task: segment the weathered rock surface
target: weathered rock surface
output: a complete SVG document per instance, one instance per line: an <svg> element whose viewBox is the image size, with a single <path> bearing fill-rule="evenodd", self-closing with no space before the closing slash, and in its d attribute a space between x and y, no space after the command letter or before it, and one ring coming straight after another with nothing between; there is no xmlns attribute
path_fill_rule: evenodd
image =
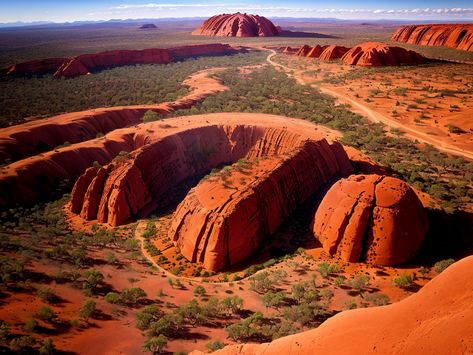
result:
<svg viewBox="0 0 473 355"><path fill-rule="evenodd" d="M223 14L214 16L206 20L199 28L192 32L193 35L215 36L230 37L260 37L275 36L279 34L279 30L271 21L264 17L256 15L238 13L232 14Z"/></svg>
<svg viewBox="0 0 473 355"><path fill-rule="evenodd" d="M319 58L322 53L327 46L323 46L323 47L319 45L314 46L314 47L306 45L303 45L297 50L296 55L298 56L302 56L310 58Z"/></svg>
<svg viewBox="0 0 473 355"><path fill-rule="evenodd" d="M426 58L414 51L407 50L403 48L395 46L391 46L387 44L378 42L366 42L351 48L341 59L344 64L361 66L366 67L385 66L414 65L426 63Z"/></svg>
<svg viewBox="0 0 473 355"><path fill-rule="evenodd" d="M157 27L156 25L152 24L144 24L139 27L141 29L156 29Z"/></svg>
<svg viewBox="0 0 473 355"><path fill-rule="evenodd" d="M297 51L295 55L297 56L301 56L306 57L309 52L311 49L311 47L307 45L302 45Z"/></svg>
<svg viewBox="0 0 473 355"><path fill-rule="evenodd" d="M415 193L407 183L395 178L376 175L355 175L340 181L333 185L324 197L316 212L313 225L314 234L320 241L325 251L346 261L353 262L364 261L368 263L383 265L393 265L405 262L412 258L421 246L428 228L428 222L422 205Z"/></svg>
<svg viewBox="0 0 473 355"><path fill-rule="evenodd" d="M468 51L473 51L473 24L434 24L430 25L414 25L401 27L396 31L392 37L392 40L405 43L430 46L441 46Z"/></svg>
<svg viewBox="0 0 473 355"><path fill-rule="evenodd" d="M334 60L339 59L350 49L348 48L343 46L335 45L330 45L325 48L321 54L320 53L319 59L323 61L330 61Z"/></svg>
<svg viewBox="0 0 473 355"><path fill-rule="evenodd" d="M68 59L66 58L45 58L47 59L36 60L15 64L2 70L2 74L9 75L24 75L37 74L52 73L56 72L59 67Z"/></svg>
<svg viewBox="0 0 473 355"><path fill-rule="evenodd" d="M350 173L351 167L347 155L337 142L330 146L326 140L314 141L302 141L296 146L279 144L269 140L277 132L268 132L248 153L246 162L238 162L212 177L202 181L192 190L178 207L174 215L169 232L170 239L174 240L180 251L189 261L202 263L206 269L217 271L235 264L252 255L264 239L274 233L282 222L302 203L319 189L335 178ZM273 144L273 149L261 149L262 144ZM281 136L282 132L278 132L276 136Z"/></svg>
<svg viewBox="0 0 473 355"><path fill-rule="evenodd" d="M244 157L250 159L281 154L292 150L304 140L310 138L319 140L324 136L320 130L316 131L305 122L293 121L278 116L266 115L238 114L214 114L216 115L195 116L184 119L190 123L176 127L161 127L159 123L142 124L133 130L118 130L106 137L116 137L116 141L121 143L120 148L125 151L133 151L126 157L122 157L100 170L88 170L78 182L79 186L74 189L72 199L74 203L72 207L76 213L81 209L81 215L86 219L96 219L100 222L116 225L122 224L135 217L144 216L159 205L170 189L191 177L210 171L213 167L234 162ZM100 201L100 209L93 213L83 207L89 200ZM348 159L335 166L330 165L330 169L339 169L345 171L351 169ZM87 174L104 174L103 183L93 185L94 177ZM331 145L331 151L336 152L337 156L346 156L340 145ZM169 119L165 121L170 125L183 122L176 119ZM89 188L84 187L89 180ZM254 122L258 117L258 125ZM245 125L241 120L247 120ZM123 136L128 131L129 136ZM82 208L79 201L83 201ZM76 193L84 196L75 196Z"/></svg>
<svg viewBox="0 0 473 355"><path fill-rule="evenodd" d="M388 306L364 308L342 312L322 323L318 328L278 339L270 343L236 345L228 346L214 353L218 355L280 355L347 354L384 354L388 355L403 354L407 355L428 354L436 355L451 354L473 354L473 257L469 256L455 263L433 279L418 292L401 301ZM190 355L202 355L201 351L194 351Z"/></svg>

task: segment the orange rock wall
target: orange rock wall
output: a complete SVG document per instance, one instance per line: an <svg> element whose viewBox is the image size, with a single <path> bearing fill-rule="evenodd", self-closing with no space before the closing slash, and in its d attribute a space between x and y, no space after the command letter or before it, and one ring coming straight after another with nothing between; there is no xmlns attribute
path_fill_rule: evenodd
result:
<svg viewBox="0 0 473 355"><path fill-rule="evenodd" d="M414 65L426 63L426 59L421 55L413 51L407 50L403 48L394 46L390 46L386 44L377 42L367 42L353 47L346 53L345 53L341 59L344 64L368 67L385 66Z"/></svg>
<svg viewBox="0 0 473 355"><path fill-rule="evenodd" d="M392 40L405 43L430 46L441 46L468 51L473 51L473 24L434 24L432 25L416 25L400 27L392 36Z"/></svg>

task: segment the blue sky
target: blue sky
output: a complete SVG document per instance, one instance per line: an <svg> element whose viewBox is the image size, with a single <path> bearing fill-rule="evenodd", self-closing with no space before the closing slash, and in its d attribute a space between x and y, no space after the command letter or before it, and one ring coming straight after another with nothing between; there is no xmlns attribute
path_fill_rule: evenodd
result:
<svg viewBox="0 0 473 355"><path fill-rule="evenodd" d="M345 19L399 19L422 20L456 20L465 22L473 19L473 0L440 1L398 0L394 1L368 0L350 1L332 0L328 1L290 0L268 0L262 1L240 0L183 1L173 0L156 1L150 0L56 0L38 1L28 0L0 0L0 22L31 21L45 20L59 22L82 20L107 20L113 18L154 18L208 16L225 12L229 13L238 11L252 13L272 17L280 16L289 17L333 17Z"/></svg>

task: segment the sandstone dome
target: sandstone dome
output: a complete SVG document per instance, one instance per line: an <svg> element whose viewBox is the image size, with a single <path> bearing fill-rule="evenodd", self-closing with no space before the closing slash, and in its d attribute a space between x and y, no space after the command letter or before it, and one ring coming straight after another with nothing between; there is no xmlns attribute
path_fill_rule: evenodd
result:
<svg viewBox="0 0 473 355"><path fill-rule="evenodd" d="M426 59L417 52L379 42L368 42L352 47L342 58L343 64L362 66L366 67L379 66L417 65L425 63Z"/></svg>
<svg viewBox="0 0 473 355"><path fill-rule="evenodd" d="M232 14L223 14L214 16L206 20L199 28L192 32L192 35L216 36L225 37L265 37L278 35L280 31L278 29L271 21L264 17L256 15L238 13Z"/></svg>
<svg viewBox="0 0 473 355"><path fill-rule="evenodd" d="M350 49L348 48L343 46L335 45L330 45L325 48L322 52L319 57L320 60L325 61L330 61L334 60L339 59Z"/></svg>
<svg viewBox="0 0 473 355"><path fill-rule="evenodd" d="M326 252L343 260L351 262L363 261L374 264L383 265L391 265L400 264L409 260L415 255L422 243L428 228L428 223L424 209L416 194L407 183L392 177L376 175L354 175L336 182L326 194L316 212L313 224L314 235L318 238Z"/></svg>

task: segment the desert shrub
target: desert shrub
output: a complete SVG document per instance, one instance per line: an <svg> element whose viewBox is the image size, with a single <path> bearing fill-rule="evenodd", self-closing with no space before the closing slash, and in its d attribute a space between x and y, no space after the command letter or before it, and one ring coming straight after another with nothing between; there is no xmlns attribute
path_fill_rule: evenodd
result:
<svg viewBox="0 0 473 355"><path fill-rule="evenodd" d="M150 305L145 307L142 311L137 313L136 316L136 324L137 328L141 330L145 330L149 328L151 324L151 323L155 322L160 319L163 315L163 313L157 306L153 305Z"/></svg>
<svg viewBox="0 0 473 355"><path fill-rule="evenodd" d="M199 297L205 296L206 295L206 291L204 287L200 285L199 285L195 287L193 291L194 296Z"/></svg>
<svg viewBox="0 0 473 355"><path fill-rule="evenodd" d="M381 306L386 305L390 303L389 297L387 295L378 293L373 293L375 294L369 294L366 296L365 297L366 300L376 306Z"/></svg>
<svg viewBox="0 0 473 355"><path fill-rule="evenodd" d="M118 303L120 299L120 295L118 293L112 292L110 292L106 294L104 298L106 302L113 304L114 304Z"/></svg>
<svg viewBox="0 0 473 355"><path fill-rule="evenodd" d="M151 337L146 340L142 348L143 352L150 352L153 354L162 353L163 351L166 347L168 343L168 339L163 334L159 334L159 336L155 337Z"/></svg>
<svg viewBox="0 0 473 355"><path fill-rule="evenodd" d="M144 290L138 287L135 287L131 288L127 288L123 289L120 293L119 299L119 303L123 304L127 306L134 306L144 298L147 297L147 296Z"/></svg>
<svg viewBox="0 0 473 355"><path fill-rule="evenodd" d="M146 111L142 119L144 123L146 123L156 121L161 119L160 115L156 112L151 110L147 110L149 111Z"/></svg>
<svg viewBox="0 0 473 355"><path fill-rule="evenodd" d="M38 324L36 320L34 319L28 319L30 320L26 321L23 327L23 330L28 333L33 333L36 329Z"/></svg>
<svg viewBox="0 0 473 355"><path fill-rule="evenodd" d="M434 266L434 270L438 273L439 273L443 272L446 268L453 264L456 261L453 259L447 259L443 260L436 262Z"/></svg>
<svg viewBox="0 0 473 355"><path fill-rule="evenodd" d="M54 300L55 302L57 296L51 288L47 288L43 287L37 290L37 295L39 298L45 302L50 303L54 303Z"/></svg>
<svg viewBox="0 0 473 355"><path fill-rule="evenodd" d="M30 335L25 335L27 336L23 336L17 337L15 338L10 341L10 348L14 351L18 353L32 353L33 348L36 344L36 340Z"/></svg>
<svg viewBox="0 0 473 355"><path fill-rule="evenodd" d="M317 269L323 278L327 278L331 275L329 274L338 273L342 271L341 266L337 263L332 264L325 262L323 262L318 264L318 268Z"/></svg>
<svg viewBox="0 0 473 355"><path fill-rule="evenodd" d="M341 276L337 276L334 281L334 285L338 287L340 287L344 285L347 279L345 278L347 277Z"/></svg>
<svg viewBox="0 0 473 355"><path fill-rule="evenodd" d="M250 290L254 291L258 293L264 293L271 289L272 285L268 272L264 271L263 271L250 278Z"/></svg>
<svg viewBox="0 0 473 355"><path fill-rule="evenodd" d="M344 303L344 307L346 310L350 310L355 309L358 307L357 303L355 299L351 298L351 299L345 301Z"/></svg>
<svg viewBox="0 0 473 355"><path fill-rule="evenodd" d="M228 297L224 299L221 301L222 307L228 311L233 313L234 314L238 313L242 308L244 302L242 298L238 296L231 296L233 297Z"/></svg>
<svg viewBox="0 0 473 355"><path fill-rule="evenodd" d="M462 134L467 133L464 130L459 127L452 124L448 124L444 127L446 127L450 133L457 134Z"/></svg>
<svg viewBox="0 0 473 355"><path fill-rule="evenodd" d="M213 341L206 344L206 348L210 350L212 352L216 351L225 347L225 344L219 339L217 339Z"/></svg>
<svg viewBox="0 0 473 355"><path fill-rule="evenodd" d="M353 279L348 282L350 286L351 287L355 290L356 290L361 294L369 282L369 276L362 274L358 274L360 275L356 275Z"/></svg>
<svg viewBox="0 0 473 355"><path fill-rule="evenodd" d="M399 276L394 278L393 281L394 285L398 287L404 288L409 286L413 284L414 279L412 274L403 274Z"/></svg>
<svg viewBox="0 0 473 355"><path fill-rule="evenodd" d="M278 309L285 304L286 296L287 295L283 292L276 292L268 291L263 297L263 304L267 307Z"/></svg>
<svg viewBox="0 0 473 355"><path fill-rule="evenodd" d="M54 344L52 340L49 338L48 338L44 340L41 346L38 351L40 355L52 355L56 353L56 349Z"/></svg>
<svg viewBox="0 0 473 355"><path fill-rule="evenodd" d="M92 300L87 300L82 306L80 310L79 311L79 316L87 321L88 321L88 319L92 317L96 314L97 310L96 306L96 302Z"/></svg>
<svg viewBox="0 0 473 355"><path fill-rule="evenodd" d="M40 307L36 312L35 316L39 319L46 321L51 322L55 320L57 316L51 308L44 306L45 307Z"/></svg>

